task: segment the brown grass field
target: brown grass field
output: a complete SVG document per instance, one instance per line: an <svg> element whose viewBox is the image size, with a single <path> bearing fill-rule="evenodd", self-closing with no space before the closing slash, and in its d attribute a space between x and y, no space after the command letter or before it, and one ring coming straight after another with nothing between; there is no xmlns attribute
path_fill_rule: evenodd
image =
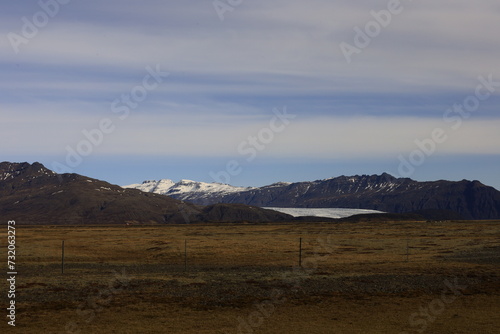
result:
<svg viewBox="0 0 500 334"><path fill-rule="evenodd" d="M16 262L18 274L16 284L16 327L8 326L6 316L0 325L0 333L284 333L500 333L500 221L462 222L313 223L257 225L235 224L148 226L39 227L16 226ZM3 279L0 302L6 315L8 285ZM64 275L61 266L61 240L65 243ZM299 268L299 238L302 238L302 266ZM7 238L4 232L1 243L4 250ZM4 264L7 260L6 251L2 251Z"/></svg>

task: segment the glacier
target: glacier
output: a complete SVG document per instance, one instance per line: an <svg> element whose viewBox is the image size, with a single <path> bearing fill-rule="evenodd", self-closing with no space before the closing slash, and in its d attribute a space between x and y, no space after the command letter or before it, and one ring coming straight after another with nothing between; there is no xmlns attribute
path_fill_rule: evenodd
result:
<svg viewBox="0 0 500 334"><path fill-rule="evenodd" d="M265 207L265 209L269 209L291 215L295 217L308 216L322 217L329 218L343 218L355 215L362 214L383 213L382 211L363 209L339 208L292 208L270 207Z"/></svg>

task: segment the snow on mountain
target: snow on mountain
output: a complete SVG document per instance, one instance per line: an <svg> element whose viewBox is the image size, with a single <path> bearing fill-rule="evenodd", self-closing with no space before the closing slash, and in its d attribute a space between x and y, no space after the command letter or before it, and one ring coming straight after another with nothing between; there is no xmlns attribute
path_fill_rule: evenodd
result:
<svg viewBox="0 0 500 334"><path fill-rule="evenodd" d="M145 192L150 192L169 196L173 196L178 199L187 200L194 196L198 198L206 196L221 195L226 195L252 189L251 187L240 187L232 186L227 184L199 182L190 180L183 179L176 183L174 181L167 179L163 179L158 181L152 180L145 181L141 184L133 184L122 187L125 188L131 188L138 189Z"/></svg>
<svg viewBox="0 0 500 334"><path fill-rule="evenodd" d="M149 192L153 193L162 194L164 195L168 193L169 189L173 187L176 183L171 180L167 179L163 179L158 181L154 180L149 180L145 181L141 184L133 184L125 186L123 186L123 188L127 188L138 189L145 192Z"/></svg>
<svg viewBox="0 0 500 334"><path fill-rule="evenodd" d="M203 193L207 192L214 193L230 193L248 190L249 188L231 186L231 185L216 183L210 183L200 182L189 180L181 180L169 189L169 193L181 193L194 192Z"/></svg>

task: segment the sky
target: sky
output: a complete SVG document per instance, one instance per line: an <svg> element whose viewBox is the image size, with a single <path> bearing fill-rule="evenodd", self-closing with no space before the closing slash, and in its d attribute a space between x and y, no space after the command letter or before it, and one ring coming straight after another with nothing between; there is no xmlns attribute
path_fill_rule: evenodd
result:
<svg viewBox="0 0 500 334"><path fill-rule="evenodd" d="M239 186L260 186L280 181L297 182L346 175L388 173L421 181L475 179L500 190L500 139L500 1L432 0L341 1L323 0L247 0L133 1L25 0L0 3L0 161L39 162L57 172L73 172L123 185L164 178L228 183Z"/></svg>

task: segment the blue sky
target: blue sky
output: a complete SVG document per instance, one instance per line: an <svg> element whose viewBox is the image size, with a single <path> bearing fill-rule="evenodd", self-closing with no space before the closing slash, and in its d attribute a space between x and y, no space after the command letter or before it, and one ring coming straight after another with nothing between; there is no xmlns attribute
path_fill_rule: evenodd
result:
<svg viewBox="0 0 500 334"><path fill-rule="evenodd" d="M500 4L497 0L459 1L402 0L396 8L393 1L367 1L357 2L322 0L270 0L214 1L130 1L27 0L0 5L0 161L38 161L57 171L75 172L122 185L161 178L227 182L235 185L258 186L278 181L314 180L343 175L389 173L419 180L476 179L500 189L498 171L500 164L500 70L498 58L500 51Z"/></svg>

